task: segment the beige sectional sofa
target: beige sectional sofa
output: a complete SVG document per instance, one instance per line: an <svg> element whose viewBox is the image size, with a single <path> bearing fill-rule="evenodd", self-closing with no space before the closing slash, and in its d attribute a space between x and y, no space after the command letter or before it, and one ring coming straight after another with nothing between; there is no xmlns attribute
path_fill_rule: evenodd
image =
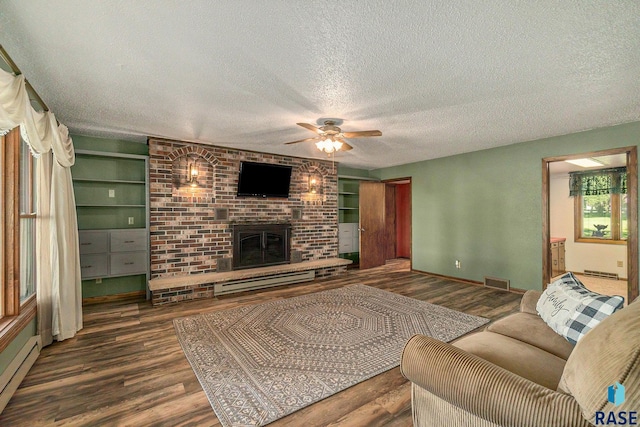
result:
<svg viewBox="0 0 640 427"><path fill-rule="evenodd" d="M466 336L451 344L445 343L426 336L417 335L408 342L402 356L401 371L412 383L412 406L414 426L554 426L563 427L596 425L596 418L608 417L610 411L628 418L631 411L640 411L640 302L637 301L608 317L590 331L574 346L550 328L537 314L536 304L541 295L539 291L529 291L523 296L520 312L508 316L492 324L483 331ZM619 407L608 402L608 387L616 383L625 384L626 400Z"/></svg>

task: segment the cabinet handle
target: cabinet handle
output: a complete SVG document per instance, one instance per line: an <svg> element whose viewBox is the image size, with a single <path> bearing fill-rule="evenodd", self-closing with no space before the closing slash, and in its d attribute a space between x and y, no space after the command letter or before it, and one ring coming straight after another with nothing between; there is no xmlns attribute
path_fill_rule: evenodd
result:
<svg viewBox="0 0 640 427"><path fill-rule="evenodd" d="M92 266L93 265L90 265L86 266L81 266L81 268L86 269L87 268L91 268Z"/></svg>
<svg viewBox="0 0 640 427"><path fill-rule="evenodd" d="M133 262L125 262L124 265L132 265L135 263Z"/></svg>
<svg viewBox="0 0 640 427"><path fill-rule="evenodd" d="M79 245L83 246L87 246L93 244L91 243L82 243Z"/></svg>
<svg viewBox="0 0 640 427"><path fill-rule="evenodd" d="M133 243L136 241L132 240L128 240L124 241L124 243Z"/></svg>

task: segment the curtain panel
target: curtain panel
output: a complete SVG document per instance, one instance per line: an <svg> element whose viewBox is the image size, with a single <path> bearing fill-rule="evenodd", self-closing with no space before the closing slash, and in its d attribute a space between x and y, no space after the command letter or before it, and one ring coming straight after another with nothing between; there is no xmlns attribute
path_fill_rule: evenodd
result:
<svg viewBox="0 0 640 427"><path fill-rule="evenodd" d="M20 125L21 136L28 144L36 160L37 204L36 236L37 266L36 272L38 317L38 331L45 346L55 339L59 341L73 337L82 327L82 295L76 208L70 168L75 162L74 147L66 126L58 123L53 113L36 111L31 107L23 75L16 76L0 69L0 136Z"/></svg>
<svg viewBox="0 0 640 427"><path fill-rule="evenodd" d="M570 172L569 184L571 197L578 196L604 195L611 194L627 194L627 178L626 167L613 168L587 171Z"/></svg>

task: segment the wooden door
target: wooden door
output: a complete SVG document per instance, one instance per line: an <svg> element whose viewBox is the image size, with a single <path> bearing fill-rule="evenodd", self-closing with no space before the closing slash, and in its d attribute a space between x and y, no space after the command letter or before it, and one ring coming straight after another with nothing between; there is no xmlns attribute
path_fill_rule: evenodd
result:
<svg viewBox="0 0 640 427"><path fill-rule="evenodd" d="M374 267L384 265L385 261L385 199L386 183L360 181L359 200L360 234L360 269L365 269Z"/></svg>

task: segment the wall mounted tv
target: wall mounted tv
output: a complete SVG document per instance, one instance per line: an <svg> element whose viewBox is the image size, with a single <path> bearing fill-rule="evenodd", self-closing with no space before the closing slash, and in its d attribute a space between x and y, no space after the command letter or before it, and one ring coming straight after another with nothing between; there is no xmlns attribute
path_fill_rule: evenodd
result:
<svg viewBox="0 0 640 427"><path fill-rule="evenodd" d="M241 161L240 166L237 196L271 197L288 198L292 170L291 166Z"/></svg>

